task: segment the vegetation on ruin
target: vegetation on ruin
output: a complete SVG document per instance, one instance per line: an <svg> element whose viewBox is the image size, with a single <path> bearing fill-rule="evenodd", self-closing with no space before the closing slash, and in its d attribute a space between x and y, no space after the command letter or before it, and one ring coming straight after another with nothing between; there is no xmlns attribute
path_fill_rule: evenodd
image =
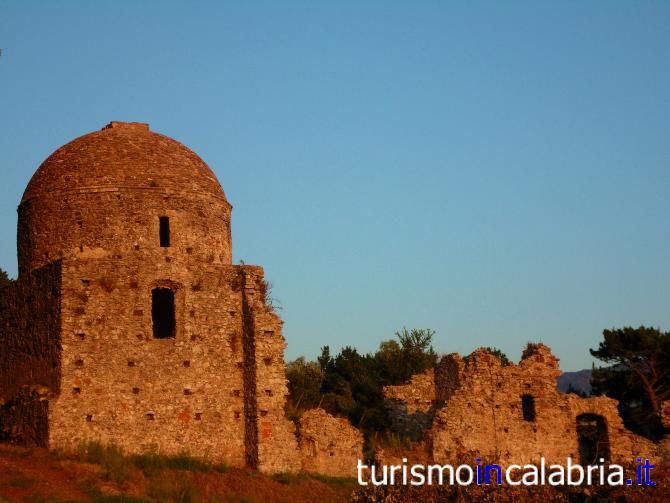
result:
<svg viewBox="0 0 670 503"><path fill-rule="evenodd" d="M328 346L324 346L317 361L309 361L302 357L288 363L286 371L289 384L289 399L286 406L287 416L296 421L306 409L321 407L333 415L346 417L365 433L367 452L371 452L374 446L406 447L409 441L390 431L390 419L385 408L383 390L384 386L404 384L414 375L435 367L438 357L431 344L435 333L432 329L403 329L395 333L395 339L382 341L376 353L360 354L357 349L347 346L334 356ZM502 351L496 348L484 348L500 359L504 366L511 362Z"/></svg>
<svg viewBox="0 0 670 503"><path fill-rule="evenodd" d="M397 338L381 342L376 353L362 354L350 346L344 347L337 355L332 355L329 346L324 347L316 362L300 357L287 365L287 376L290 395L286 407L287 416L296 421L306 409L321 407L333 415L347 417L352 424L363 431L366 442L366 457L371 457L375 447L390 444L406 444L405 440L390 432L390 419L385 408L383 390L384 386L400 384L408 381L413 375L434 367L438 358L431 344L435 331L428 329L403 329L395 333Z"/></svg>
<svg viewBox="0 0 670 503"><path fill-rule="evenodd" d="M383 432L388 430L390 422L384 406L383 386L405 383L413 375L434 367L437 357L432 345L433 331L429 329L403 329L396 333L396 339L383 341L374 354L362 354L350 346L345 347L336 355L331 354L329 346L323 347L317 362L307 361L302 357L286 365L290 395L287 410L290 417L296 419L307 409L321 407L333 415L348 417L353 425L363 430L367 437L374 432Z"/></svg>
<svg viewBox="0 0 670 503"><path fill-rule="evenodd" d="M0 309L3 309L7 307L8 297L8 288L12 285L13 281L9 277L6 271L0 268Z"/></svg>
<svg viewBox="0 0 670 503"><path fill-rule="evenodd" d="M492 347L485 347L481 349L483 349L493 355L499 358L500 362L503 367L508 366L509 366L511 362L510 360L505 353L500 350L500 349Z"/></svg>

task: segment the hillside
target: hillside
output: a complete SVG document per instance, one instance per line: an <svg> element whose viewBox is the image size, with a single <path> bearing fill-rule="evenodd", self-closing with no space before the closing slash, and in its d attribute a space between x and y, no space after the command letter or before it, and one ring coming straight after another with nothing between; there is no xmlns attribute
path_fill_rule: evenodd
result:
<svg viewBox="0 0 670 503"><path fill-rule="evenodd" d="M350 501L354 503L413 503L417 501L483 501L510 503L519 501L594 502L615 501L626 503L667 501L665 489L670 476L667 466L661 465L654 472L655 488L641 486L605 487L575 487L553 488L548 486L526 487L469 486L375 487L359 488L354 479L338 479L305 475L285 475L266 476L251 470L208 465L194 458L180 457L169 458L156 456L124 456L117 450L93 445L75 455L65 456L39 449L26 449L0 443L0 503L234 503L342 503Z"/></svg>
<svg viewBox="0 0 670 503"><path fill-rule="evenodd" d="M266 476L252 470L210 466L192 458L166 458L155 456L128 457L113 449L104 449L97 446L73 456L60 456L42 449L26 449L0 443L0 503L61 503L68 502L125 503L178 502L182 503L237 502L256 503L303 502L338 503L348 501L356 485L354 480L298 475L286 475Z"/></svg>
<svg viewBox="0 0 670 503"><path fill-rule="evenodd" d="M571 384L573 389L590 394L591 390L591 386L590 382L592 373L591 369L583 369L575 372L565 372L557 378L558 389L563 392L567 392Z"/></svg>

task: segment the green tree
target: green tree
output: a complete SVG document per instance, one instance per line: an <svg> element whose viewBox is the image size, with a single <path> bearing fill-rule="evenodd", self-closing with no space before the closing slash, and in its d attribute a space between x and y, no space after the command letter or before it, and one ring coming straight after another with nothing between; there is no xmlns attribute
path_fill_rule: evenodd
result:
<svg viewBox="0 0 670 503"><path fill-rule="evenodd" d="M324 371L328 368L328 365L332 362L332 358L330 354L330 350L329 346L323 346L321 349L321 354L318 358L318 362L321 369Z"/></svg>
<svg viewBox="0 0 670 503"><path fill-rule="evenodd" d="M407 381L415 374L420 373L436 365L437 356L432 346L432 339L435 333L432 329L416 329L408 330L404 328L396 334L400 346L399 359L397 363L398 367L398 372L394 384Z"/></svg>
<svg viewBox="0 0 670 503"><path fill-rule="evenodd" d="M396 339L382 341L374 354L361 354L354 347L346 346L337 354L333 355L329 346L323 346L316 362L311 362L302 357L286 365L289 393L286 409L288 416L296 420L304 410L319 406L334 415L347 417L352 424L363 431L366 442L366 459L371 458L374 446L387 435L390 429L390 419L386 410L383 390L384 386L404 383L414 375L434 366L437 358L432 346L434 331L427 329L403 329L395 333Z"/></svg>
<svg viewBox="0 0 670 503"><path fill-rule="evenodd" d="M628 327L603 331L603 338L597 350L590 349L591 355L608 364L608 367L594 369L592 377L592 386L595 394L603 394L619 400L621 413L629 427L655 439L662 433L660 418L662 400L670 399L670 332L663 333L659 329L641 326L637 328Z"/></svg>
<svg viewBox="0 0 670 503"><path fill-rule="evenodd" d="M498 348L492 347L484 347L483 349L485 350L489 353L499 358L502 366L508 366L511 362L507 356L503 351Z"/></svg>
<svg viewBox="0 0 670 503"><path fill-rule="evenodd" d="M8 303L8 299L9 289L14 282L14 280L10 279L6 271L0 268L0 309L6 308Z"/></svg>
<svg viewBox="0 0 670 503"><path fill-rule="evenodd" d="M3 287L11 285L13 281L9 278L8 274L4 269L0 268L0 288Z"/></svg>
<svg viewBox="0 0 670 503"><path fill-rule="evenodd" d="M324 376L324 373L318 363L307 360L302 356L287 364L286 369L286 374L288 381L289 398L287 410L289 417L296 419L301 415L304 410L318 407L320 405L322 398L321 388Z"/></svg>
<svg viewBox="0 0 670 503"><path fill-rule="evenodd" d="M319 405L332 414L347 417L356 426L368 433L384 431L389 428L389 419L386 412L383 391L384 386L406 382L413 375L435 366L436 356L431 344L434 331L426 329L403 330L396 332L396 339L381 342L378 351L373 354L362 354L349 345L333 356L328 346L323 346L316 363L299 358L287 366L291 404L286 407L292 417L298 417L302 410Z"/></svg>
<svg viewBox="0 0 670 503"><path fill-rule="evenodd" d="M322 357L318 360L324 369L324 378L321 390L324 395L322 404L323 408L334 414L348 417L355 426L377 430L387 428L387 420L384 408L383 391L384 380L374 357L368 354L362 355L354 348L347 346L342 349L339 354L331 358L326 347L322 352Z"/></svg>

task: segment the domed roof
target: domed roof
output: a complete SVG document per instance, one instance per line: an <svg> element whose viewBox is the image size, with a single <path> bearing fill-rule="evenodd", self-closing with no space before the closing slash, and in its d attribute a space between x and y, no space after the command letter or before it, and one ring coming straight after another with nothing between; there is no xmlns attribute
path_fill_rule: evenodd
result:
<svg viewBox="0 0 670 503"><path fill-rule="evenodd" d="M23 195L22 202L45 196L50 197L56 194L95 192L113 189L153 189L169 192L194 192L225 199L224 191L215 175L203 160L190 149L173 139L150 131L148 124L137 123L112 122L101 130L84 135L61 147L45 160L31 179Z"/></svg>

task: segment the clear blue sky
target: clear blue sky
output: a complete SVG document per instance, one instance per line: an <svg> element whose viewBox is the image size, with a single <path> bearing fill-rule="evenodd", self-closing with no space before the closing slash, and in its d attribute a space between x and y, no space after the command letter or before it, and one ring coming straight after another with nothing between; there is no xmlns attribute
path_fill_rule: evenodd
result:
<svg viewBox="0 0 670 503"><path fill-rule="evenodd" d="M33 2L0 0L0 236L0 266L16 275L16 206L33 171L57 147L112 120L142 121L192 147L215 170L233 206L234 259L264 266L283 308L288 357L315 357L322 345L352 345L369 352L403 326L436 329L435 349L468 353L479 346L498 346L516 360L526 340L542 340L552 347L567 371L590 366L588 348L597 346L603 328L644 324L670 330L670 2L287 2Z"/></svg>

